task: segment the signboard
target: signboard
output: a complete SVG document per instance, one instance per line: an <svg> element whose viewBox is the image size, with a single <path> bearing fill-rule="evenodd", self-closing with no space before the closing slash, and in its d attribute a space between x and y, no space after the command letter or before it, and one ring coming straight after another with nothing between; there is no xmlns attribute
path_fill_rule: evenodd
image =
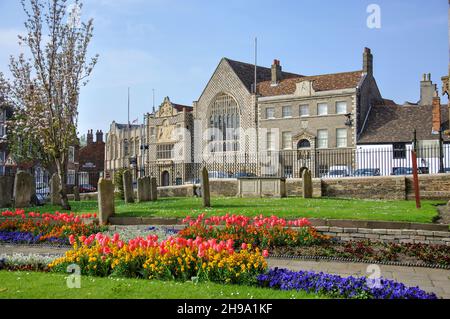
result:
<svg viewBox="0 0 450 319"><path fill-rule="evenodd" d="M5 165L6 166L10 167L14 167L18 165L17 164L14 159L13 159L11 155L9 155L6 160Z"/></svg>
<svg viewBox="0 0 450 319"><path fill-rule="evenodd" d="M88 162L84 164L81 166L84 168L96 168L96 165L95 164L91 162Z"/></svg>

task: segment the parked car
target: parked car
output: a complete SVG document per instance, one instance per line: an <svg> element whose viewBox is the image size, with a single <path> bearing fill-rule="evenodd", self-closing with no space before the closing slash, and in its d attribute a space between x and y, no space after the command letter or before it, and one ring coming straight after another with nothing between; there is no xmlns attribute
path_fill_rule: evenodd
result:
<svg viewBox="0 0 450 319"><path fill-rule="evenodd" d="M235 178L252 177L253 177L257 176L253 173L247 172L239 172L232 174L232 176L230 177Z"/></svg>
<svg viewBox="0 0 450 319"><path fill-rule="evenodd" d="M351 171L347 166L343 165L339 165L335 166L331 166L327 174L326 174L323 176L329 178L338 177L346 177L351 176Z"/></svg>
<svg viewBox="0 0 450 319"><path fill-rule="evenodd" d="M380 176L380 169L376 168L364 168L362 169L358 169L354 172L353 176L357 177L366 176Z"/></svg>
<svg viewBox="0 0 450 319"><path fill-rule="evenodd" d="M81 193L83 193L96 192L97 188L89 184L81 184L79 187L80 194Z"/></svg>
<svg viewBox="0 0 450 319"><path fill-rule="evenodd" d="M208 174L209 178L230 178L230 174L222 171L210 171Z"/></svg>
<svg viewBox="0 0 450 319"><path fill-rule="evenodd" d="M391 176L392 175L409 175L413 174L413 169L409 167L394 167L392 170Z"/></svg>

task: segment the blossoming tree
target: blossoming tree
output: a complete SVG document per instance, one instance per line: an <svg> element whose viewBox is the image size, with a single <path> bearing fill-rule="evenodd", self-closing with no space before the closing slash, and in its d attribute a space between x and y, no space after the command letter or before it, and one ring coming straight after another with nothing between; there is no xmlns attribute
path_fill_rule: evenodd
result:
<svg viewBox="0 0 450 319"><path fill-rule="evenodd" d="M14 109L14 120L12 124L12 134L29 141L36 141L45 155L49 157L51 164L57 172L60 178L60 184L61 204L64 209L70 209L66 191L66 177L69 147L77 142L76 132L78 116L78 108L80 89L87 84L88 78L97 62L98 56L87 58L87 52L88 46L93 35L93 19L83 23L79 19L79 12L82 6L81 0L74 0L70 10L67 4L68 0L20 0L26 16L25 27L27 32L23 35L19 35L19 43L29 50L29 54L20 54L17 58L11 57L10 66L12 77L10 83L11 99Z"/></svg>

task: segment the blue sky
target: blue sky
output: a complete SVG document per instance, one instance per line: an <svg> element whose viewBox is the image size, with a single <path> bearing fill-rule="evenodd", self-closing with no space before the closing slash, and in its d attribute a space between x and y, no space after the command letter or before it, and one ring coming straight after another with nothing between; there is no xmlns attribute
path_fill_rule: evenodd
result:
<svg viewBox="0 0 450 319"><path fill-rule="evenodd" d="M100 59L89 84L82 90L79 111L79 132L83 134L90 128L107 130L110 121L127 122L127 88L131 86L131 118L142 120L143 113L152 110L152 88L156 93L156 106L160 104L165 96L178 103L191 105L192 101L197 100L215 68L222 57L249 62L254 60L254 36L259 38L258 64L269 67L274 58L280 59L283 70L310 75L358 70L362 68L363 47L370 47L374 55L374 73L383 96L402 104L406 100L416 102L419 98L419 82L422 73L432 73L432 80L441 87L440 78L447 72L449 60L448 25L448 0L344 0L299 0L295 1L243 0L84 0L83 19L94 18L95 34L90 50L91 54L99 53ZM19 52L16 35L23 30L24 16L18 0L0 0L0 71L7 73L9 56ZM366 24L368 4L377 3L381 9L381 29L369 29Z"/></svg>

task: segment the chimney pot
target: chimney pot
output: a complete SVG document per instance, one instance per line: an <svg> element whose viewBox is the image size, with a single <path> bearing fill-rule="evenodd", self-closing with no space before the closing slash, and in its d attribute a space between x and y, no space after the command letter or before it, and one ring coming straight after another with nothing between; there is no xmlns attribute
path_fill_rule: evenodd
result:
<svg viewBox="0 0 450 319"><path fill-rule="evenodd" d="M274 59L273 66L272 64L271 71L271 84L273 85L277 85L282 79L282 68L278 59Z"/></svg>

